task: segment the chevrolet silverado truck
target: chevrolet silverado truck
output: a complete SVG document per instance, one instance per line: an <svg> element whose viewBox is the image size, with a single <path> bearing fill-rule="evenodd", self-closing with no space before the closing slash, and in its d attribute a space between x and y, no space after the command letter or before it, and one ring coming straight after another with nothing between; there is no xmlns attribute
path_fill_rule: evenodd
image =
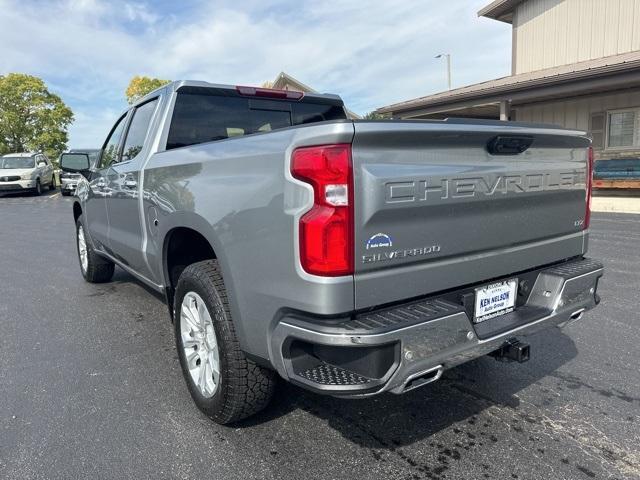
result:
<svg viewBox="0 0 640 480"><path fill-rule="evenodd" d="M445 370L489 353L501 360L526 361L530 353L525 337L541 330L571 324L600 302L596 291L604 266L587 257L593 160L589 138L582 132L542 125L449 119L440 121L348 120L342 100L336 96L179 80L153 92L129 108L116 122L103 145L98 164L91 168L86 153L63 154L62 169L83 174L73 206L80 271L87 282L109 282L117 265L165 297L173 324L180 365L193 400L203 412L219 424L237 421L264 409L271 397L278 377L315 392L342 397L363 397L389 392L400 394L437 380Z"/></svg>

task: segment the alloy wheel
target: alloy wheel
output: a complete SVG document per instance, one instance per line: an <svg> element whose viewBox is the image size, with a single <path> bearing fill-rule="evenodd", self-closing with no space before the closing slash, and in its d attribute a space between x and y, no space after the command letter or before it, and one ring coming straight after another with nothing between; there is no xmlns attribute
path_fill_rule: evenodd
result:
<svg viewBox="0 0 640 480"><path fill-rule="evenodd" d="M88 256L86 240L82 224L78 226L78 251L80 259L81 266L83 273L86 273L88 266Z"/></svg>
<svg viewBox="0 0 640 480"><path fill-rule="evenodd" d="M193 381L202 396L209 398L215 394L220 381L220 360L218 344L211 316L204 301L197 293L190 291L183 297L180 313L180 327L181 341L188 370Z"/></svg>

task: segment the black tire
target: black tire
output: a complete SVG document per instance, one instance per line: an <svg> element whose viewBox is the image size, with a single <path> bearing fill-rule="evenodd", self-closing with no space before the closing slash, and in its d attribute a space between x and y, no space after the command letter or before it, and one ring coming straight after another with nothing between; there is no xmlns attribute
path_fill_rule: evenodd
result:
<svg viewBox="0 0 640 480"><path fill-rule="evenodd" d="M56 188L56 183L55 174L53 174L52 177L51 182L49 188L51 190L55 190Z"/></svg>
<svg viewBox="0 0 640 480"><path fill-rule="evenodd" d="M276 384L276 373L258 365L246 357L239 344L230 312L226 290L217 260L208 260L192 264L186 267L179 278L174 299L174 320L176 344L182 371L191 395L198 408L216 423L225 424L236 422L255 414L264 409L272 398ZM181 336L182 302L187 292L195 292L203 299L212 320L218 346L220 365L219 382L213 396L208 398L202 395L189 373Z"/></svg>
<svg viewBox="0 0 640 480"><path fill-rule="evenodd" d="M86 232L82 215L76 220L76 244L81 273L86 281L92 283L102 283L110 281L113 276L115 267L114 263L98 255L93 249L90 242L85 232L84 234L87 257L87 262L86 269L83 265L80 253L80 229Z"/></svg>
<svg viewBox="0 0 640 480"><path fill-rule="evenodd" d="M40 179L37 179L36 182L36 186L33 191L33 195L36 196L40 196L42 192L42 188L41 184Z"/></svg>

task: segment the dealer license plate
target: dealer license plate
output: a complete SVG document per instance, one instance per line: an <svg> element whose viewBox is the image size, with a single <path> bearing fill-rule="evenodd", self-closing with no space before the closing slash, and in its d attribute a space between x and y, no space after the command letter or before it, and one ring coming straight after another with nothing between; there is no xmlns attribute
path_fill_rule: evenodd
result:
<svg viewBox="0 0 640 480"><path fill-rule="evenodd" d="M478 323L508 313L514 310L518 283L517 279L512 279L495 283L475 289L475 310L474 321Z"/></svg>

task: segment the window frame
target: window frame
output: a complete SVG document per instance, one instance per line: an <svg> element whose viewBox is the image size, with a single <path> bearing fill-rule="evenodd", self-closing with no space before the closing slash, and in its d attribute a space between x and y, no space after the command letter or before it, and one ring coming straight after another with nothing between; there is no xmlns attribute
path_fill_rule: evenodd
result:
<svg viewBox="0 0 640 480"><path fill-rule="evenodd" d="M606 134L605 133L604 150L607 151L627 151L640 150L640 107L631 107L627 108L606 110L605 128ZM630 146L610 146L611 115L616 114L623 114L626 113L634 113L634 125L632 145Z"/></svg>

